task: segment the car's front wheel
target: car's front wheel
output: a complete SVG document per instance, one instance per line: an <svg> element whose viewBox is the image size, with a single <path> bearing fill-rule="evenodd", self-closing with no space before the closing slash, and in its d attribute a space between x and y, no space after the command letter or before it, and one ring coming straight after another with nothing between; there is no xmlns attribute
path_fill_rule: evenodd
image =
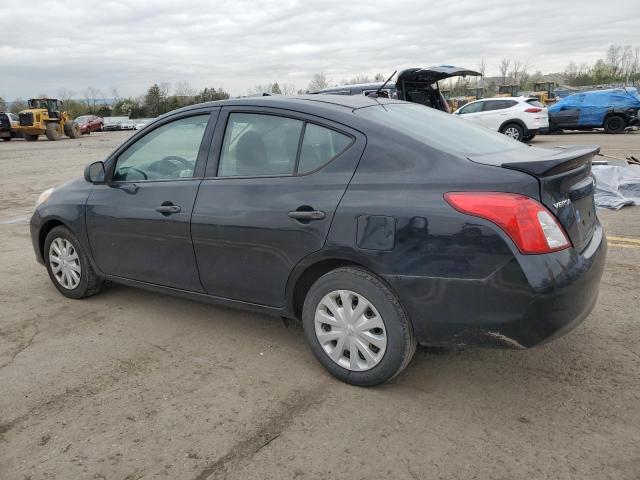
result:
<svg viewBox="0 0 640 480"><path fill-rule="evenodd" d="M344 382L360 386L378 385L395 377L407 366L414 354L416 345L411 324L397 298L381 280L364 269L353 267L344 267L332 271L322 276L312 285L305 299L303 310L303 325L306 337L315 356L330 373Z"/></svg>
<svg viewBox="0 0 640 480"><path fill-rule="evenodd" d="M90 296L99 292L103 283L101 278L96 273L75 235L67 227L59 226L52 229L46 237L44 245L44 258L50 278L56 288L66 297L77 299Z"/></svg>

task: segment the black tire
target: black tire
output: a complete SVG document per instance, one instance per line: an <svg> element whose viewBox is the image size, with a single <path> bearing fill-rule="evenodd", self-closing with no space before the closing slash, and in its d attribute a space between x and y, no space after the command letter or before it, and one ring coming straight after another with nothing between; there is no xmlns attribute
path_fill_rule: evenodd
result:
<svg viewBox="0 0 640 480"><path fill-rule="evenodd" d="M45 240L43 256L50 279L59 292L68 298L77 299L88 297L94 295L100 291L103 281L95 272L87 255L74 234L67 228L63 226L57 226L48 233ZM77 254L80 266L80 280L75 288L65 288L56 277L53 272L50 257L51 244L57 239L62 239L70 242Z"/></svg>
<svg viewBox="0 0 640 480"><path fill-rule="evenodd" d="M514 139L519 141L523 141L524 137L524 130L519 124L515 123L509 123L500 128L500 133L504 134Z"/></svg>
<svg viewBox="0 0 640 480"><path fill-rule="evenodd" d="M8 137L1 139L6 142L11 141L12 139L12 137Z"/></svg>
<svg viewBox="0 0 640 480"><path fill-rule="evenodd" d="M532 134L525 136L523 140L526 141L530 141L537 136L535 135L537 134Z"/></svg>
<svg viewBox="0 0 640 480"><path fill-rule="evenodd" d="M363 269L355 267L344 267L332 271L319 278L309 289L304 302L302 318L305 336L316 358L333 376L349 384L360 386L374 386L385 382L400 374L409 363L415 352L416 344L411 323L395 295L391 291L380 279ZM386 348L382 357L377 364L368 370L356 371L343 367L331 359L318 340L315 329L315 316L317 307L326 295L337 290L349 290L366 299L378 311L385 327L387 340Z"/></svg>
<svg viewBox="0 0 640 480"><path fill-rule="evenodd" d="M66 136L73 139L82 137L82 133L79 125L75 122L67 122L64 126L64 132Z"/></svg>
<svg viewBox="0 0 640 480"><path fill-rule="evenodd" d="M624 118L618 115L611 115L605 120L604 127L606 133L611 134L618 134L623 133L626 127L626 123Z"/></svg>
<svg viewBox="0 0 640 480"><path fill-rule="evenodd" d="M62 130L59 123L55 122L50 122L46 124L45 134L49 141L55 141L59 140L62 136Z"/></svg>
<svg viewBox="0 0 640 480"><path fill-rule="evenodd" d="M23 134L23 139L30 142L33 141L37 141L39 137L38 135L26 134L27 133Z"/></svg>

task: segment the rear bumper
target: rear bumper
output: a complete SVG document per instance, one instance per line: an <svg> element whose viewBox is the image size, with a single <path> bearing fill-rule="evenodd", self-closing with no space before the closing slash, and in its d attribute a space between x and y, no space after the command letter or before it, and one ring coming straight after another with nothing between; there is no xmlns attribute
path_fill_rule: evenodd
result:
<svg viewBox="0 0 640 480"><path fill-rule="evenodd" d="M400 297L412 320L416 337L421 344L436 346L463 346L468 345L505 348L528 348L551 340L571 330L586 318L596 303L607 250L606 240L602 228L599 224L588 246L578 254L573 248L545 255L517 255L487 278L475 280L395 276L384 277Z"/></svg>

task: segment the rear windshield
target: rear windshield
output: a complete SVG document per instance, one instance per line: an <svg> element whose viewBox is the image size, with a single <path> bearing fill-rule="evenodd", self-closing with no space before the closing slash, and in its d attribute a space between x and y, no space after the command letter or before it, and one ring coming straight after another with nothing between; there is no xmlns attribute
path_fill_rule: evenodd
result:
<svg viewBox="0 0 640 480"><path fill-rule="evenodd" d="M355 110L356 114L380 124L402 132L409 136L430 146L452 154L479 155L528 148L523 144L504 135L492 131L484 127L475 125L462 118L427 107L409 103L398 103L362 108Z"/></svg>
<svg viewBox="0 0 640 480"><path fill-rule="evenodd" d="M542 103L539 101L535 99L530 99L525 102L535 107L542 108L546 108L546 106Z"/></svg>

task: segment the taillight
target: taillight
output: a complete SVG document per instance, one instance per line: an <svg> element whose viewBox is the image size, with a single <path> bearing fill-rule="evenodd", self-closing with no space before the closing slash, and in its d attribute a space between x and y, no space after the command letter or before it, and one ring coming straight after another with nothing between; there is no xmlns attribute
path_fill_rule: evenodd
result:
<svg viewBox="0 0 640 480"><path fill-rule="evenodd" d="M525 108L525 112L530 113L537 113L542 111L544 109L536 107L531 107L526 109Z"/></svg>
<svg viewBox="0 0 640 480"><path fill-rule="evenodd" d="M525 254L536 254L549 253L567 248L571 245L562 227L551 213L539 202L529 197L519 194L496 192L450 192L445 194L445 200L453 207L460 212L488 220L499 226L513 241L521 252Z"/></svg>

